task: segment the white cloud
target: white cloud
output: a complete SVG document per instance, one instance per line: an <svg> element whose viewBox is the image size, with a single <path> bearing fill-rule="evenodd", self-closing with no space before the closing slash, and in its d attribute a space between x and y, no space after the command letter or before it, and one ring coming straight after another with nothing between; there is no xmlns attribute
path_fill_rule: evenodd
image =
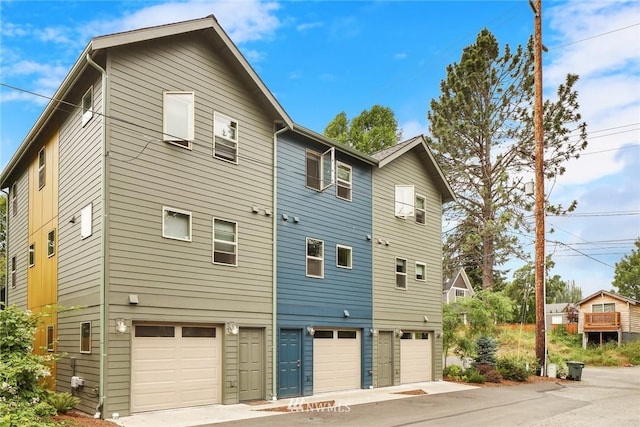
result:
<svg viewBox="0 0 640 427"><path fill-rule="evenodd" d="M321 27L324 25L322 22L318 21L314 22L311 22L299 24L296 26L296 30L302 32Z"/></svg>
<svg viewBox="0 0 640 427"><path fill-rule="evenodd" d="M396 60L402 60L407 58L408 57L407 53L403 52L399 52L399 53L394 54L393 58Z"/></svg>
<svg viewBox="0 0 640 427"><path fill-rule="evenodd" d="M409 121L399 124L399 127L402 131L402 140L406 140L422 134L427 136L428 130L427 125L420 122L416 120L409 120Z"/></svg>

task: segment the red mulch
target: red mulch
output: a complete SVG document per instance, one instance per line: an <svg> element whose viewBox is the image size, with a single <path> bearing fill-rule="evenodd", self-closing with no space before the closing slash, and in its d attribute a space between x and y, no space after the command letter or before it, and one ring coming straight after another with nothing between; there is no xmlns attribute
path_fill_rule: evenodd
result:
<svg viewBox="0 0 640 427"><path fill-rule="evenodd" d="M570 380L562 379L558 378L535 376L530 376L526 382L522 382L506 380L503 379L500 383L496 383L486 382L481 384L479 383L471 383L456 381L454 379L447 377L444 378L445 381L454 382L462 384L477 386L482 387L495 387L510 386L526 384L546 382L561 383L559 384L571 382Z"/></svg>
<svg viewBox="0 0 640 427"><path fill-rule="evenodd" d="M53 417L54 420L58 422L65 422L67 426L74 427L114 427L119 426L113 422L102 419L96 419L92 416L79 411L74 410L64 414Z"/></svg>

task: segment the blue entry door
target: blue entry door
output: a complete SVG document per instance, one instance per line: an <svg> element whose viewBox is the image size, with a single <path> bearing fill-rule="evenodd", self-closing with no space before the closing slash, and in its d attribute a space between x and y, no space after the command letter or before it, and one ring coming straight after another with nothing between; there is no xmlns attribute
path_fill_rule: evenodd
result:
<svg viewBox="0 0 640 427"><path fill-rule="evenodd" d="M293 329L283 329L280 331L279 348L279 358L278 365L279 369L278 380L278 398L298 396L301 396L301 330Z"/></svg>

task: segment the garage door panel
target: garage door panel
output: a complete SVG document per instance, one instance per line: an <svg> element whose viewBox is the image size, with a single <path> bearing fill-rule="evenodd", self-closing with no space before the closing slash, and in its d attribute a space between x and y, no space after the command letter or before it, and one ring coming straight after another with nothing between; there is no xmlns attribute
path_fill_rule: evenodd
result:
<svg viewBox="0 0 640 427"><path fill-rule="evenodd" d="M215 328L207 326L209 336L204 338L191 335L198 332L198 328L190 327L184 332L192 336L182 337L181 326L164 326L156 329L162 332L175 330L175 337L159 337L147 336L154 332L153 327L145 327L139 336L134 335L132 346L132 365L131 412L139 412L219 403L221 345L220 339L215 337Z"/></svg>
<svg viewBox="0 0 640 427"><path fill-rule="evenodd" d="M332 338L314 338L314 393L356 389L360 388L361 384L361 341L360 334L354 330L348 332L356 332L355 338L338 338L338 330L334 330ZM317 331L315 334L322 333L327 331Z"/></svg>

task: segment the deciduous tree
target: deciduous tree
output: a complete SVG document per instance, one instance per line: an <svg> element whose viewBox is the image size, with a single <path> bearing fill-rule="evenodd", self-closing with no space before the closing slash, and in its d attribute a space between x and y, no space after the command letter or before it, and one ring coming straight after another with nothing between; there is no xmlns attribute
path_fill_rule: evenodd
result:
<svg viewBox="0 0 640 427"><path fill-rule="evenodd" d="M625 255L622 260L615 265L614 279L612 285L618 289L617 294L624 296L640 301L640 238L635 243L636 249L632 249L631 254Z"/></svg>
<svg viewBox="0 0 640 427"><path fill-rule="evenodd" d="M375 105L369 110L365 110L349 121L345 112L340 113L325 127L324 134L329 137L367 154L371 154L375 152L394 145L399 142L401 135L394 113L390 108Z"/></svg>

